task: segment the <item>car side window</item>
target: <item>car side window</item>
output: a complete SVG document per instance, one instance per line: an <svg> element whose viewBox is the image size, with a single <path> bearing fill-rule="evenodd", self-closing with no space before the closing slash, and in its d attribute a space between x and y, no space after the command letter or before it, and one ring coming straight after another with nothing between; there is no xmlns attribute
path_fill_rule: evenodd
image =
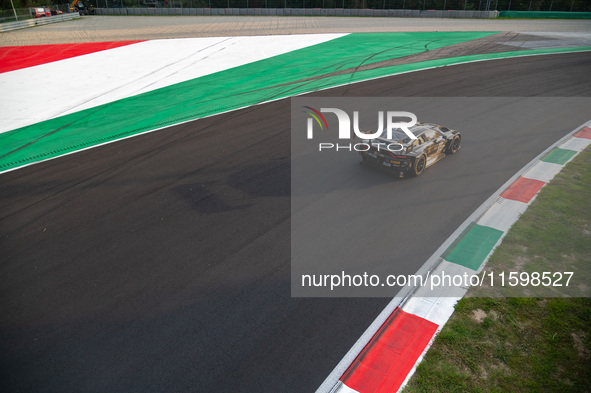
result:
<svg viewBox="0 0 591 393"><path fill-rule="evenodd" d="M437 137L438 136L436 131L434 130L429 130L425 132L424 132L422 136L424 137L425 141L429 141Z"/></svg>

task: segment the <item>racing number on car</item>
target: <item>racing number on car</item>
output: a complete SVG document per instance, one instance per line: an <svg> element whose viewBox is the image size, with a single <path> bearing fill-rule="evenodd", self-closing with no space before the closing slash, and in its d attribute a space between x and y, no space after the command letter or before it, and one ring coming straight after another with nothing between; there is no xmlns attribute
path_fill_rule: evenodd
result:
<svg viewBox="0 0 591 393"><path fill-rule="evenodd" d="M429 157L436 155L441 151L442 145L442 139L438 133L433 130L425 132L425 137L427 141L427 146L425 150Z"/></svg>

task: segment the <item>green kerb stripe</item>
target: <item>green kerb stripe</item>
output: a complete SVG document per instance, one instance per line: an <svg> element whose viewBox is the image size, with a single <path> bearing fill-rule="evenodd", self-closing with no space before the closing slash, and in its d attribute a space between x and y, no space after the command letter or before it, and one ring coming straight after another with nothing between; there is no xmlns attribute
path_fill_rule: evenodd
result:
<svg viewBox="0 0 591 393"><path fill-rule="evenodd" d="M488 227L476 224L472 224L459 238L459 240L450 246L442 256L444 260L461 265L476 271L479 268L503 234L503 231Z"/></svg>
<svg viewBox="0 0 591 393"><path fill-rule="evenodd" d="M578 153L576 151L564 149L556 148L551 151L545 156L543 157L541 161L563 165L567 163L567 162Z"/></svg>

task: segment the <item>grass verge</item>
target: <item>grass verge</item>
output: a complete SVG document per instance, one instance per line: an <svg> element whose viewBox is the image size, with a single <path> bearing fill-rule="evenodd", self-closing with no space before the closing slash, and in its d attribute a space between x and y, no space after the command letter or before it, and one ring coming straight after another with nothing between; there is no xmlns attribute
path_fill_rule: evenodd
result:
<svg viewBox="0 0 591 393"><path fill-rule="evenodd" d="M591 299L583 297L558 297L571 294L552 292L550 297L480 297L491 293L472 288L456 306L454 313L440 333L405 389L403 393L430 392L591 392ZM531 271L549 269L556 271L572 268L580 277L573 293L588 294L589 265L591 260L591 149L588 148L567 165L541 192L526 212L512 228L488 262L485 271Z"/></svg>

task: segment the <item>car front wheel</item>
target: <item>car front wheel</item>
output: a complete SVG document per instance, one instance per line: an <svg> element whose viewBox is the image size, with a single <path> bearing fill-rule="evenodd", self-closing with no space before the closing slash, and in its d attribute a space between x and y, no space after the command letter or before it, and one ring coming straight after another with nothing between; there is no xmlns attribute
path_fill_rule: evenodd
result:
<svg viewBox="0 0 591 393"><path fill-rule="evenodd" d="M447 152L449 154L454 154L460 149L461 143L461 137L458 135L456 135L452 140L449 145Z"/></svg>

